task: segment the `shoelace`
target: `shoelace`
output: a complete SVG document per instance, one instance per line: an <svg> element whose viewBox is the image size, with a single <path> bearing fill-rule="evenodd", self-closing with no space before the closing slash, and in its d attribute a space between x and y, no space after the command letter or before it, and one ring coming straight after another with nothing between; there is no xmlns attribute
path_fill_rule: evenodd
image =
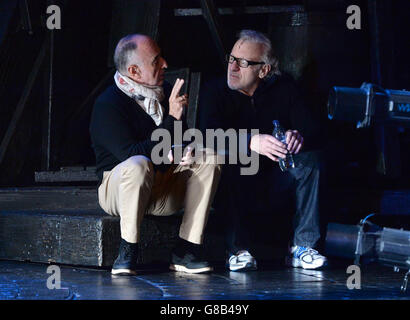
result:
<svg viewBox="0 0 410 320"><path fill-rule="evenodd" d="M124 251L123 250L124 254L124 258L126 258L124 259L131 258L131 248L127 246L125 246L123 247Z"/></svg>
<svg viewBox="0 0 410 320"><path fill-rule="evenodd" d="M295 255L298 259L299 258L303 255L308 254L313 256L318 254L318 251L311 248L302 247L298 247L297 252L296 250Z"/></svg>
<svg viewBox="0 0 410 320"><path fill-rule="evenodd" d="M231 255L228 261L231 263L238 263L239 259L244 256L250 256L250 253L247 251L241 251L239 254Z"/></svg>

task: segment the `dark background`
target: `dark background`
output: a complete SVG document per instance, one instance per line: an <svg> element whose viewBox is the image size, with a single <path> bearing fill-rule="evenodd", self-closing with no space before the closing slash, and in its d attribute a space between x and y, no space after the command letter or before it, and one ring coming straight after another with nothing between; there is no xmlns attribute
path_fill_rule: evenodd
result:
<svg viewBox="0 0 410 320"><path fill-rule="evenodd" d="M409 188L410 182L410 136L407 128L392 128L397 135L399 163L395 174L381 175L377 170L378 154L374 128L356 130L353 124L328 121L326 105L329 89L333 86L359 87L363 82L377 83L387 89L410 89L410 29L407 24L410 0L380 0L358 1L332 0L276 1L214 0L216 8L234 7L237 13L231 15L220 15L220 32L224 37L227 50L231 48L240 29L255 29L266 33L272 40L280 61L281 70L293 76L300 86L310 109L321 117L326 133L324 137L328 171L328 185L331 190L397 190ZM139 21L144 17L143 2L119 0L105 1L89 0L85 1L5 0L0 3L0 139L4 139L43 43L49 39L51 32L45 28L47 4L58 4L62 11L62 29L53 31L53 48L48 49L24 108L0 164L0 186L9 187L36 186L34 171L55 170L69 166L94 166L95 162L88 131L89 119L95 97L108 83L89 96L112 68L112 51L119 37L140 28ZM186 68L201 73L203 83L211 78L225 73L209 28L203 16L175 16L174 8L200 8L200 1L168 0L161 3L157 40L171 69ZM275 13L245 14L241 13L245 6L269 6L273 5L304 6L304 13ZM361 7L361 30L348 30L346 9L351 3ZM47 110L49 103L50 83L52 83L52 105L49 166L45 162L45 138L47 134ZM363 211L378 209L371 201L363 206ZM135 21L133 25L127 25L126 21ZM50 65L52 68L52 81L50 82ZM377 19L376 29L372 19ZM377 8L374 13L369 8ZM127 17L123 21L118 16ZM363 204L365 199L357 199Z"/></svg>

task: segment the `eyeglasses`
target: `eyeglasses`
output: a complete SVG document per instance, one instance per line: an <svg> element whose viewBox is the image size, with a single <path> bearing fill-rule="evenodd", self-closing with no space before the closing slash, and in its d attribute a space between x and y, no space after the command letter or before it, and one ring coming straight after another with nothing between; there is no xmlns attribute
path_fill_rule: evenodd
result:
<svg viewBox="0 0 410 320"><path fill-rule="evenodd" d="M266 64L263 62L259 62L249 61L245 59L241 58L237 58L233 56L230 54L229 53L226 57L226 61L230 64L232 64L235 60L239 66L243 68L247 68L249 65L253 65Z"/></svg>

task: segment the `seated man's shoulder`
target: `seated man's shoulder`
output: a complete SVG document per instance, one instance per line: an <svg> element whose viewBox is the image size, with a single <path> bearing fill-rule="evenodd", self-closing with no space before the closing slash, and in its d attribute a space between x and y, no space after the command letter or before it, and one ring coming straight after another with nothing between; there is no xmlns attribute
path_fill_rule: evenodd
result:
<svg viewBox="0 0 410 320"><path fill-rule="evenodd" d="M118 89L115 85L111 85L105 89L97 98L95 102L96 105L106 105L118 102L118 101L121 97Z"/></svg>
<svg viewBox="0 0 410 320"><path fill-rule="evenodd" d="M93 108L93 113L96 114L108 116L115 114L126 114L129 110L129 105L133 103L133 100L131 99L125 94L114 84L105 89L96 99Z"/></svg>

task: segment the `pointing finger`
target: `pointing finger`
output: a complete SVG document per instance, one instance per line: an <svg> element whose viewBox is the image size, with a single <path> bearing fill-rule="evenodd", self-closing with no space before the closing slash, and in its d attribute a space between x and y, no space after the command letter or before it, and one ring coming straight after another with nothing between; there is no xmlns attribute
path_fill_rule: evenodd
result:
<svg viewBox="0 0 410 320"><path fill-rule="evenodd" d="M178 96L183 84L184 84L184 80L178 78L175 82L173 89L172 89L170 97L172 97L174 99Z"/></svg>
<svg viewBox="0 0 410 320"><path fill-rule="evenodd" d="M172 89L170 96L170 98L174 98L177 84L179 82L179 78L177 78Z"/></svg>
<svg viewBox="0 0 410 320"><path fill-rule="evenodd" d="M181 89L184 83L184 80L183 79L179 79L179 81L177 85L176 86L175 97L178 97Z"/></svg>

